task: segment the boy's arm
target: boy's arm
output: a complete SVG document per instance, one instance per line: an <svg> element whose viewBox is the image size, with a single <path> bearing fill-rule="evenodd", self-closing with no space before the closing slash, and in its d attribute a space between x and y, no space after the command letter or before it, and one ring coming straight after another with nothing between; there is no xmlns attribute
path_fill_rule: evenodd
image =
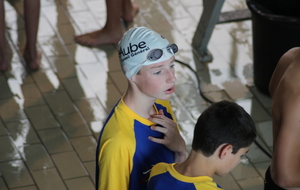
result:
<svg viewBox="0 0 300 190"><path fill-rule="evenodd" d="M100 150L98 157L99 165L99 185L98 190L113 190L120 189L125 190L129 188L129 183L130 173L132 166L131 154L127 147L119 144L123 143L111 143L108 141L100 147L105 147Z"/></svg>
<svg viewBox="0 0 300 190"><path fill-rule="evenodd" d="M164 138L163 139L159 138L155 138L150 136L149 139L154 142L165 145L166 147L175 153L175 162L179 163L185 160L187 155L185 142L180 133L176 122L170 119L165 116L164 115L162 110L159 110L159 115L154 115L149 119L152 121L162 126L151 126L152 131L153 130L158 131L164 134Z"/></svg>

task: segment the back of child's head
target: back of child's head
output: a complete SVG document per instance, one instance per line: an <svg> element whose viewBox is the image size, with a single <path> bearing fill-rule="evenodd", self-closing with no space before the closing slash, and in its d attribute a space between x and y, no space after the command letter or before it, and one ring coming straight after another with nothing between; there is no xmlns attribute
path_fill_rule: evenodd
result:
<svg viewBox="0 0 300 190"><path fill-rule="evenodd" d="M128 79L132 78L134 75L138 73L142 66L149 65L164 61L170 59L178 51L178 47L174 44L170 44L169 41L158 33L146 27L138 27L129 29L124 35L118 44L119 53L119 57L122 69L125 75Z"/></svg>
<svg viewBox="0 0 300 190"><path fill-rule="evenodd" d="M199 117L194 130L194 136L192 145L192 149L197 152L201 151L201 153L208 157L212 155L219 146L223 144L231 144L233 147L233 154L237 153L240 148L244 148L248 147L252 144L256 137L256 130L254 121L251 117L242 107L235 103L228 101L224 100L213 104L204 111Z"/></svg>

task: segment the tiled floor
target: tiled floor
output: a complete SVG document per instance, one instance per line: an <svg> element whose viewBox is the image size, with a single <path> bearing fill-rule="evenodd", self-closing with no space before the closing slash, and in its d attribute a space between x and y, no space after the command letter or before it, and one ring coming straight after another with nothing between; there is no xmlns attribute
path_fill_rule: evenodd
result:
<svg viewBox="0 0 300 190"><path fill-rule="evenodd" d="M25 69L23 61L20 57L19 51L24 45L24 29L22 19L22 1L5 1L6 19L8 30L7 36L11 58L12 69L7 72L0 73L0 117L0 190L12 189L19 190L32 190L36 189L47 190L57 189L86 190L94 189L95 148L99 131L108 112L124 92L126 88L126 81L121 71L115 46L109 45L96 48L83 47L74 43L72 36L98 29L104 25L106 12L104 0L42 0L42 6L38 39L38 46L43 53L42 67L38 72L30 73ZM253 84L252 37L251 20L216 25L208 47L213 56L213 62L205 64L199 62L197 55L193 53L191 45L192 38L203 9L202 0L156 0L148 1L138 0L141 10L131 26L147 26L161 33L171 41L176 43L181 50L175 58L187 63L197 70L200 77L201 87L207 97L214 101L227 99L235 101L244 107L252 116L256 122L259 135L258 142L270 150L272 146L271 118L270 113L271 102L270 98L258 92ZM176 91L171 101L184 136L189 147L192 137L193 126L197 118L209 104L200 96L195 75L186 67L179 64L176 67L177 82ZM225 177L215 177L216 181L225 189L236 190L256 190L263 189L264 173L271 160L253 143L247 158L235 169ZM246 8L244 0L226 0L221 11L228 11Z"/></svg>

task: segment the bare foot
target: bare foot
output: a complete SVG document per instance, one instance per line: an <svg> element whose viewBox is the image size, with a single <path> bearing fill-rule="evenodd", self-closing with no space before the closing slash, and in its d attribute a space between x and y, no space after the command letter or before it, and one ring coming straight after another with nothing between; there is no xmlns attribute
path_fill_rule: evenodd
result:
<svg viewBox="0 0 300 190"><path fill-rule="evenodd" d="M105 28L89 33L83 34L84 35L75 36L74 41L75 39L75 42L81 45L86 46L93 47L106 44L117 44L121 38L123 34L123 29L117 30L119 29L113 29L115 30L111 31Z"/></svg>
<svg viewBox="0 0 300 190"><path fill-rule="evenodd" d="M25 50L23 56L27 66L28 66L29 69L34 71L39 69L41 62L41 53L38 49L36 52L36 55L30 55L30 53L29 52Z"/></svg>
<svg viewBox="0 0 300 190"><path fill-rule="evenodd" d="M125 7L123 11L123 16L122 14L123 19L127 22L132 22L135 16L138 14L139 10L139 5L137 3L133 2L132 2L130 7L130 5Z"/></svg>

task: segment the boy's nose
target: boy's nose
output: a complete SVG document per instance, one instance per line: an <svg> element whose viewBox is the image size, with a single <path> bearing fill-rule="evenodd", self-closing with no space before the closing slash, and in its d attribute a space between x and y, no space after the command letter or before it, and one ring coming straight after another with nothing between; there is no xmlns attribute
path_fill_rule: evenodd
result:
<svg viewBox="0 0 300 190"><path fill-rule="evenodd" d="M168 76L167 82L170 83L177 81L176 80L175 71L171 70L167 73L169 73Z"/></svg>

